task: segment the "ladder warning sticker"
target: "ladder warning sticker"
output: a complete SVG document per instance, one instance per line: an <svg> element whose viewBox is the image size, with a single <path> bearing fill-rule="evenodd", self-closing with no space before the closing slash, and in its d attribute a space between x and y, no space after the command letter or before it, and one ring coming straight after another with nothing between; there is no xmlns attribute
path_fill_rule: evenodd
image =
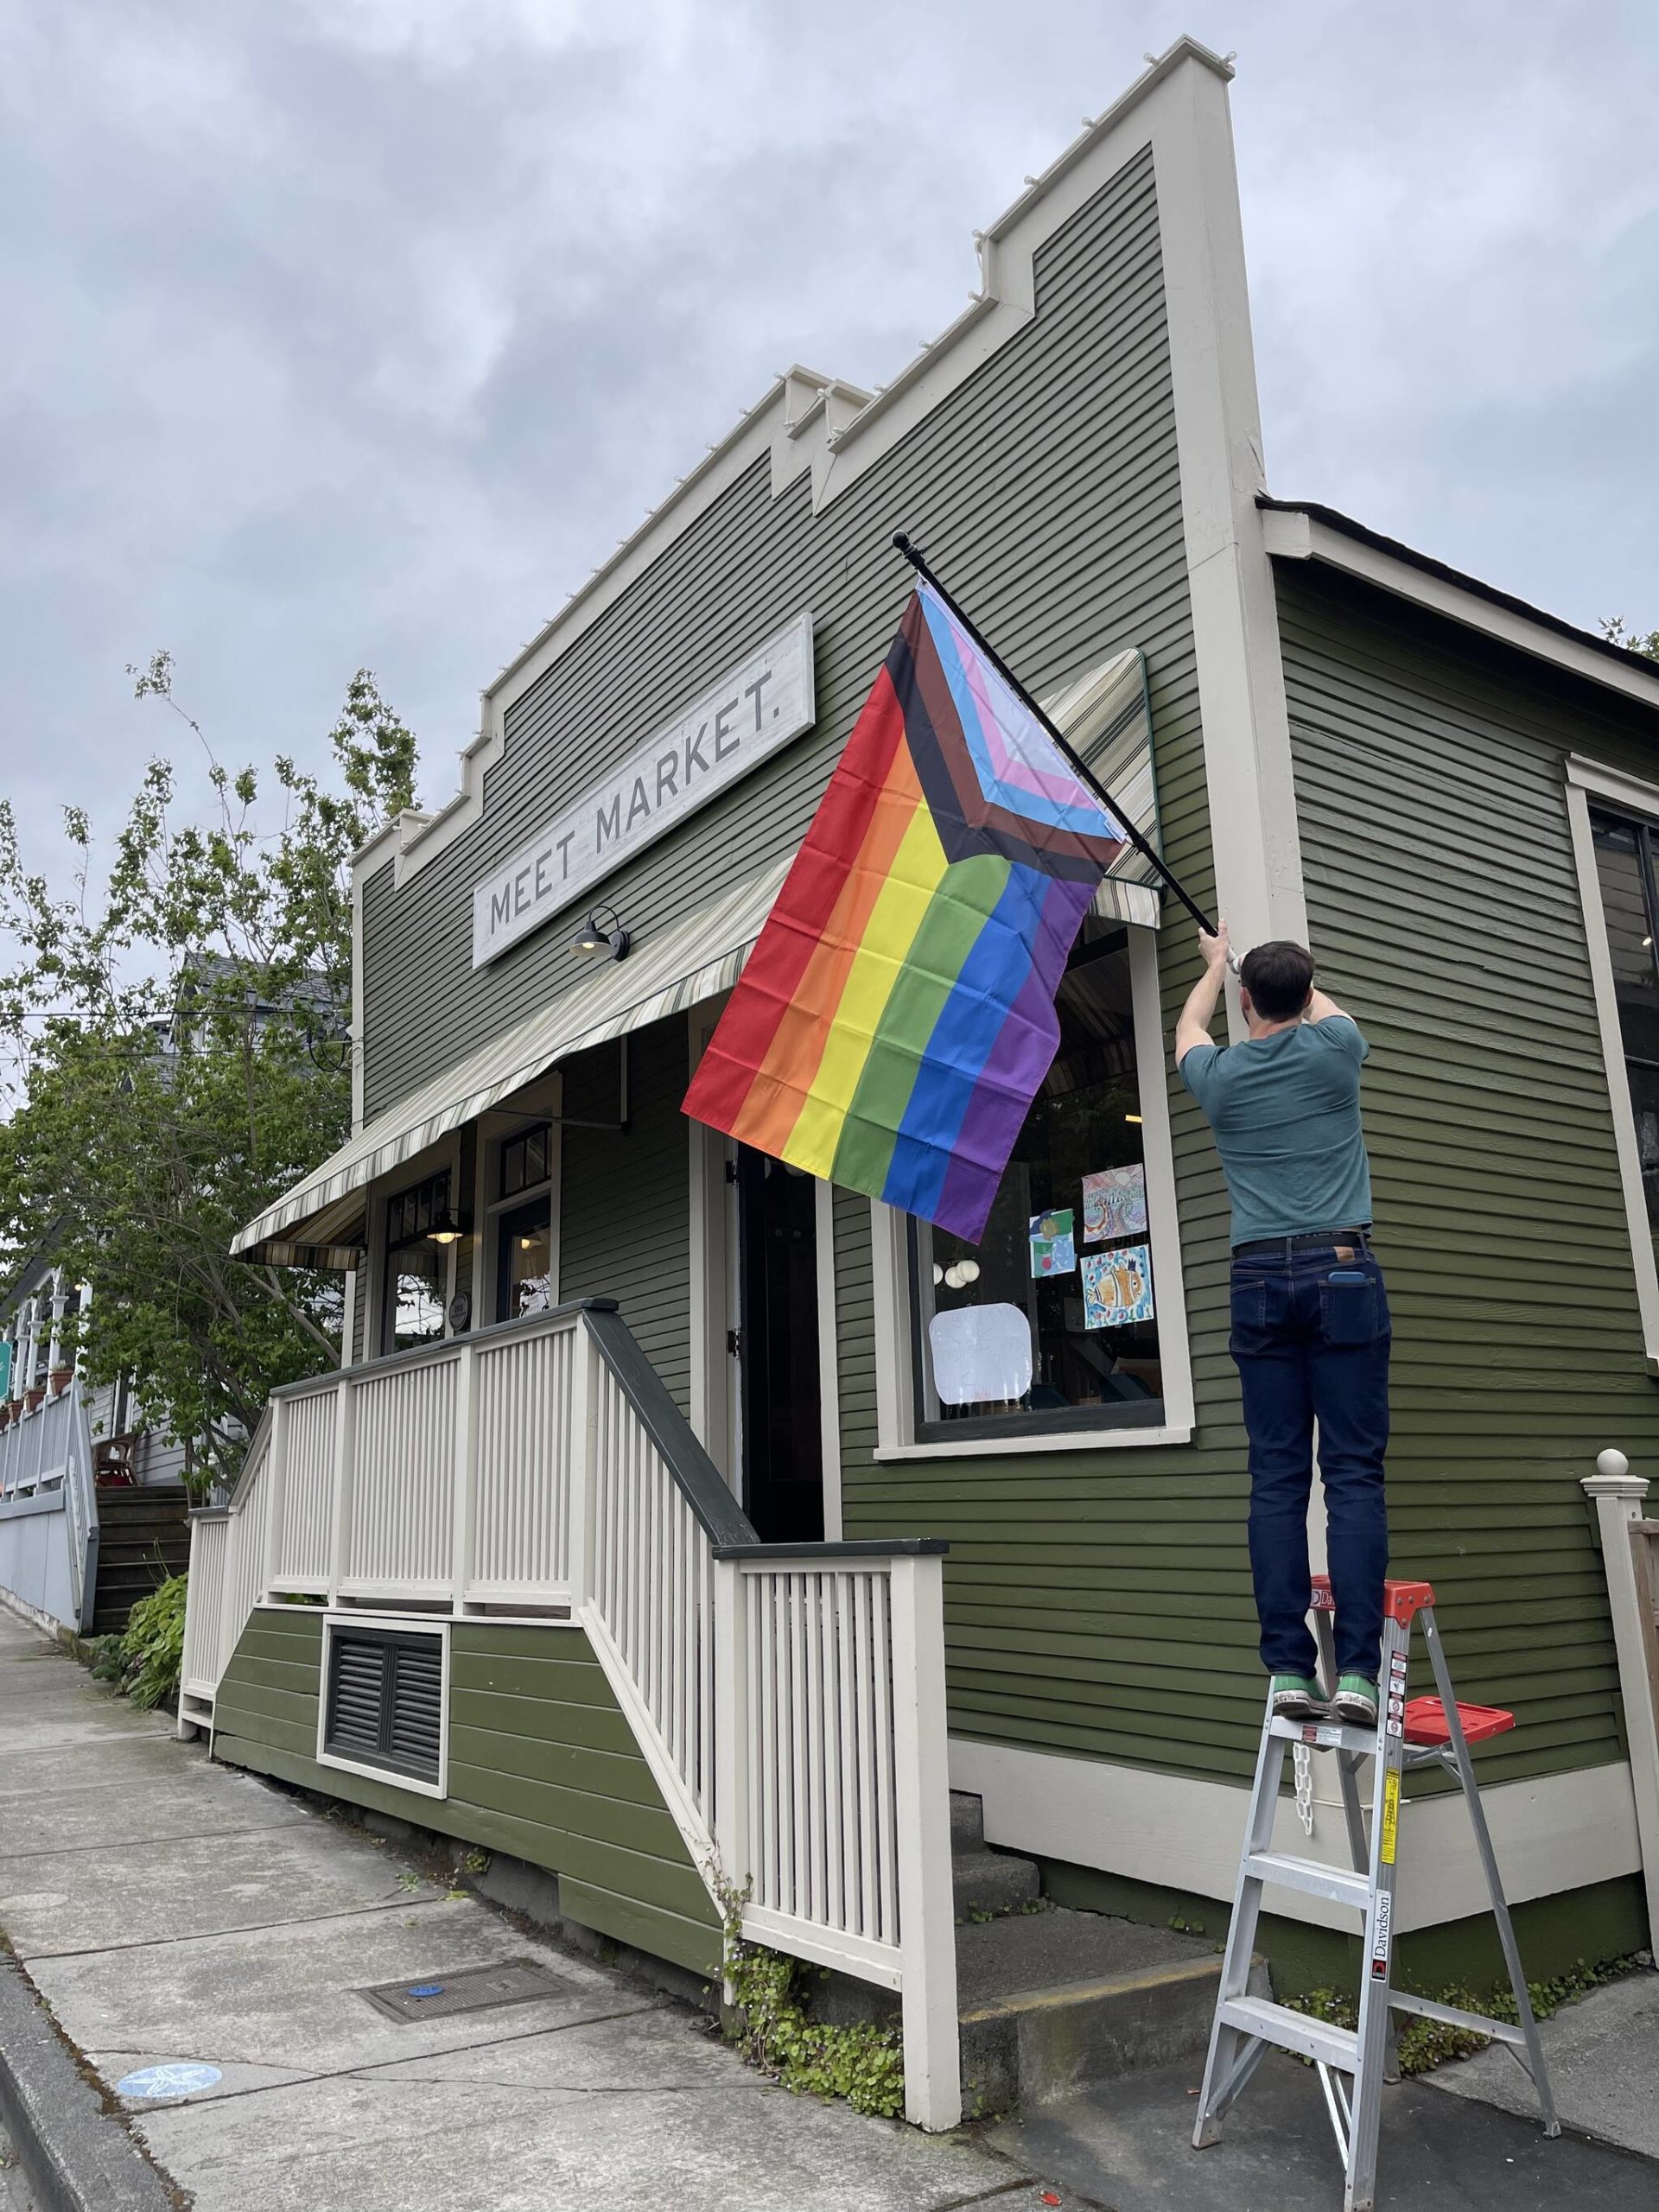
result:
<svg viewBox="0 0 1659 2212"><path fill-rule="evenodd" d="M1395 1861L1401 1788L1401 1777L1398 1771L1390 1770L1385 1774L1380 1853L1381 1864L1392 1865Z"/></svg>
<svg viewBox="0 0 1659 2212"><path fill-rule="evenodd" d="M1370 1968L1373 1978L1387 1979L1390 1936L1392 1897L1387 1891L1381 1891L1376 1897Z"/></svg>

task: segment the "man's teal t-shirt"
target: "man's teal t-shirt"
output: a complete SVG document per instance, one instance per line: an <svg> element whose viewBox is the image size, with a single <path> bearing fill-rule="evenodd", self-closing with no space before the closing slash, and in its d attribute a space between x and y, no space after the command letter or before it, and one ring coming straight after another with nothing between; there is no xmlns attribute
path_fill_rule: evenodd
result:
<svg viewBox="0 0 1659 2212"><path fill-rule="evenodd" d="M1212 1127L1231 1202L1231 1243L1236 1245L1266 1237L1368 1226L1373 1218L1369 1167L1362 1133L1359 1099L1360 1069L1370 1049L1351 1018L1334 1015L1218 1048L1213 1045L1195 1046L1180 1062L1180 1076Z"/></svg>

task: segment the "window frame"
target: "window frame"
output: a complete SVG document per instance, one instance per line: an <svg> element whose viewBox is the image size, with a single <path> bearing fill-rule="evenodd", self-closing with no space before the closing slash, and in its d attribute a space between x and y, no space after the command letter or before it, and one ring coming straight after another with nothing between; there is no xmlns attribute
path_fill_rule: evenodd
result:
<svg viewBox="0 0 1659 2212"><path fill-rule="evenodd" d="M921 1432L912 1350L914 1331L908 1217L875 1198L871 1201L877 1382L877 1462L1118 1449L1189 1442L1194 1423L1194 1401L1176 1198L1170 1103L1173 1053L1163 1027L1157 931L1127 925L1154 1280L1158 1287L1159 1352L1164 1374L1161 1420L1068 1422L1065 1415L1033 1415L1031 1427L1007 1427L955 1438Z"/></svg>
<svg viewBox="0 0 1659 2212"><path fill-rule="evenodd" d="M460 1179L460 1158L451 1154L383 1193L374 1209L378 1232L373 1260L376 1288L373 1343L376 1348L370 1357L396 1357L397 1346L385 1346L389 1322L396 1319L389 1296L388 1274L394 1253L429 1239L429 1232L416 1231L393 1240L390 1233L392 1209L410 1192L427 1183L447 1179L449 1206L454 1210ZM442 1285L443 1327L431 1343L443 1342L453 1335L448 1310L454 1294L459 1239L438 1249L443 1260Z"/></svg>
<svg viewBox="0 0 1659 2212"><path fill-rule="evenodd" d="M423 1618L353 1609L323 1612L315 1758L320 1765L370 1778L395 1788L435 1799L447 1798L450 1729L451 1620L442 1617ZM434 1781L393 1764L352 1758L327 1749L327 1738L334 1644L337 1633L359 1634L371 1631L381 1637L436 1638L440 1646L438 1777Z"/></svg>
<svg viewBox="0 0 1659 2212"><path fill-rule="evenodd" d="M500 1224L506 1215L545 1194L549 1201L549 1276L552 1302L557 1304L560 1290L560 1230L562 1174L562 1084L544 1104L508 1113L496 1112L484 1117L480 1128L480 1188L493 1193L480 1209L474 1303L475 1325L483 1322L486 1302L489 1325L512 1318L498 1312ZM547 1142L547 1174L541 1181L524 1186L506 1197L498 1196L503 1152L531 1128L545 1124Z"/></svg>
<svg viewBox="0 0 1659 2212"><path fill-rule="evenodd" d="M1642 1176L1639 1145L1629 1084L1626 1055L1592 820L1592 810L1624 816L1659 834L1659 788L1574 754L1566 763L1566 800L1630 1249L1646 1367L1649 1376L1659 1379L1659 1274Z"/></svg>

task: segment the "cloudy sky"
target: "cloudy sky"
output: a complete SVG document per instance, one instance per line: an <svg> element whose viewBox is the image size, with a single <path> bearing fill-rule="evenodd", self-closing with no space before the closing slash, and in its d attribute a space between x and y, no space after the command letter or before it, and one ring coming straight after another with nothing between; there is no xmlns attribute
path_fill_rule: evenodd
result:
<svg viewBox="0 0 1659 2212"><path fill-rule="evenodd" d="M976 277L970 236L1184 28L1238 60L1233 92L1270 481L1281 494L1317 497L1587 626L1607 613L1659 626L1659 16L1649 4L1319 0L10 0L0 16L0 170L6 338L0 348L0 613L6 675L0 777L46 865L64 801L89 801L107 823L146 755L187 734L124 673L161 645L176 656L178 694L228 758L317 757L351 671L366 663L422 739L426 798L447 797L480 686L790 361L877 384L956 315Z"/></svg>

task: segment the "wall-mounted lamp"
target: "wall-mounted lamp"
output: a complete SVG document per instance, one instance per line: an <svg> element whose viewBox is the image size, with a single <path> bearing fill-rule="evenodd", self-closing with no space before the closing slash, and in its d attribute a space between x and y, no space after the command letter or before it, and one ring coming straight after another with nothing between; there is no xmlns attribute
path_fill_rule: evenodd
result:
<svg viewBox="0 0 1659 2212"><path fill-rule="evenodd" d="M631 933L622 925L615 908L602 906L590 911L584 927L575 941L575 949L589 955L607 952L613 961L625 959L631 947Z"/></svg>
<svg viewBox="0 0 1659 2212"><path fill-rule="evenodd" d="M428 1233L429 1239L442 1246L448 1246L460 1240L464 1233L461 1224L452 1209L447 1207L435 1223Z"/></svg>

